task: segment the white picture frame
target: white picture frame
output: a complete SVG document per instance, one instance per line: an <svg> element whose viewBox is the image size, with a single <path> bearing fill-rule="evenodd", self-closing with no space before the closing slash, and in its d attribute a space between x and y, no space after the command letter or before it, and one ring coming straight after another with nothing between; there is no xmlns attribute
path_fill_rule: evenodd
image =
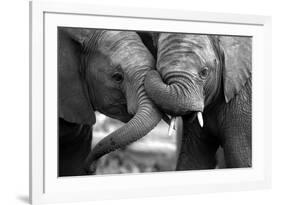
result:
<svg viewBox="0 0 281 205"><path fill-rule="evenodd" d="M194 12L178 10L146 9L102 6L89 4L36 1L30 3L30 135L30 203L39 204L54 202L68 202L136 197L170 195L226 191L231 191L267 188L271 187L271 125L264 119L271 119L271 109L264 109L271 105L271 51L271 18L263 16L212 13L204 12ZM245 169L235 169L195 171L174 172L101 176L73 177L60 178L56 177L57 165L55 159L57 155L56 147L57 139L57 71L56 50L57 41L56 30L57 26L86 27L96 28L179 32L204 33L253 36L253 167Z"/></svg>

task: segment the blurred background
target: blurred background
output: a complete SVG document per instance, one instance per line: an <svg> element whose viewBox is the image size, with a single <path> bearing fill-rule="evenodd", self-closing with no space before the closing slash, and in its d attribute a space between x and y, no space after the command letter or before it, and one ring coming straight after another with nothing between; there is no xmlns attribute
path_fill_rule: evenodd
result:
<svg viewBox="0 0 281 205"><path fill-rule="evenodd" d="M177 144L176 135L176 131L173 131L172 136L168 136L168 130L169 126L164 121L160 121L160 123L147 135L136 142L124 148L108 154L99 159L97 170L96 174L109 174L132 173L136 173L166 171L171 171L175 169L177 156L176 151L176 142ZM109 134L123 125L124 123L114 119L108 117L100 113L96 112L96 123L93 128L93 147L102 139Z"/></svg>

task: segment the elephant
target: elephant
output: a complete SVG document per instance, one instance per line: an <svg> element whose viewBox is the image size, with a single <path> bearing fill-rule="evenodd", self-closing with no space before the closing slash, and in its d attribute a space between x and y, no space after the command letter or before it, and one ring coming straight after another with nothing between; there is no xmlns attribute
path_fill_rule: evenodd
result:
<svg viewBox="0 0 281 205"><path fill-rule="evenodd" d="M75 176L92 174L95 170L96 162L100 157L110 152L123 147L139 139L144 136L158 124L162 117L162 115L146 94L144 88L144 80L146 73L154 67L155 61L149 50L144 45L137 33L132 31L121 31L90 29L81 28L58 27L58 49L59 107L58 111L59 115L59 176ZM107 136L102 140L91 150L92 132L92 126L96 123L95 111L98 111L108 116L119 120L126 123L120 128Z"/></svg>
<svg viewBox="0 0 281 205"><path fill-rule="evenodd" d="M223 149L225 164L225 168L240 168L252 166L252 132L251 128L252 90L252 82L251 78L252 74L252 39L249 37L175 33L142 33L138 34L147 42L148 36L152 36L149 41L155 46L151 48L157 59L156 66L156 70L152 70L147 73L144 84L147 94L158 107L162 111L174 117L180 116L183 121L183 133L176 170L188 170L211 169L215 168L217 162L215 156L219 146Z"/></svg>

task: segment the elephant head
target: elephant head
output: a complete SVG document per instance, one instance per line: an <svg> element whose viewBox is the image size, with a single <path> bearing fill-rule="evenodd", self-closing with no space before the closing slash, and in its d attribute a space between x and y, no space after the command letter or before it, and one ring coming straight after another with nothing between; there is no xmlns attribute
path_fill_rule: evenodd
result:
<svg viewBox="0 0 281 205"><path fill-rule="evenodd" d="M196 113L200 113L220 97L227 103L239 92L251 75L251 42L248 37L215 36L207 35L179 34L167 33L161 33L157 34L152 34L157 50L157 70L149 71L145 80L145 86L148 96L165 112L173 116L185 115L194 117Z"/></svg>
<svg viewBox="0 0 281 205"><path fill-rule="evenodd" d="M162 115L148 98L144 89L144 80L146 73L154 67L154 58L146 48L139 37L135 32L71 28L59 28L59 60L58 64L59 70L59 116L70 122L81 124L88 124L93 125L95 122L95 111L97 110L106 115L120 120L127 123L122 127L109 135L99 142L91 152L86 160L86 168L88 169L92 163L105 154L127 145L137 140L145 135L156 126L161 119Z"/></svg>

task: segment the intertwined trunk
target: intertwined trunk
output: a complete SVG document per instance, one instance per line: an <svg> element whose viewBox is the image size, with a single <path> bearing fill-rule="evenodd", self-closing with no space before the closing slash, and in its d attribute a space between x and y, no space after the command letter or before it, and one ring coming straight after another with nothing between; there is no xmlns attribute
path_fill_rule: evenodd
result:
<svg viewBox="0 0 281 205"><path fill-rule="evenodd" d="M116 60L121 61L121 66L130 82L126 82L127 84L126 88L124 91L128 101L129 98L133 96L135 104L129 106L131 114L135 114L135 116L126 124L122 127L106 137L98 143L87 157L85 167L87 171L92 172L95 168L96 160L108 153L134 142L144 136L154 128L162 118L161 114L146 94L144 88L144 81L145 75L154 65L154 60L152 56L146 48L137 34L133 32L103 32L98 38L100 41L94 43L90 41L91 47L93 45L97 45L108 51L110 56ZM91 170L91 165L93 164L94 169ZM108 43L109 41L114 43Z"/></svg>
<svg viewBox="0 0 281 205"><path fill-rule="evenodd" d="M138 107L137 111L134 117L127 123L122 127L109 135L99 142L88 156L86 160L85 167L86 171L92 173L95 169L96 161L101 157L106 154L115 150L126 146L131 143L136 141L144 136L154 128L158 124L162 117L161 113L158 110L154 105L148 98L145 93L143 84L141 85L137 91L138 95L138 102L137 100ZM138 79L139 82L142 82L143 80Z"/></svg>
<svg viewBox="0 0 281 205"><path fill-rule="evenodd" d="M190 111L202 111L204 106L203 98L202 94L203 94L202 88L194 81L195 78L192 73L187 70L186 60L190 54L193 58L194 53L189 51L193 45L186 39L180 35L166 34L159 34L157 41L158 48L157 67L157 71L150 71L147 75L145 81L145 88L148 95L153 101L156 104L164 111L169 114L175 116L187 114Z"/></svg>

